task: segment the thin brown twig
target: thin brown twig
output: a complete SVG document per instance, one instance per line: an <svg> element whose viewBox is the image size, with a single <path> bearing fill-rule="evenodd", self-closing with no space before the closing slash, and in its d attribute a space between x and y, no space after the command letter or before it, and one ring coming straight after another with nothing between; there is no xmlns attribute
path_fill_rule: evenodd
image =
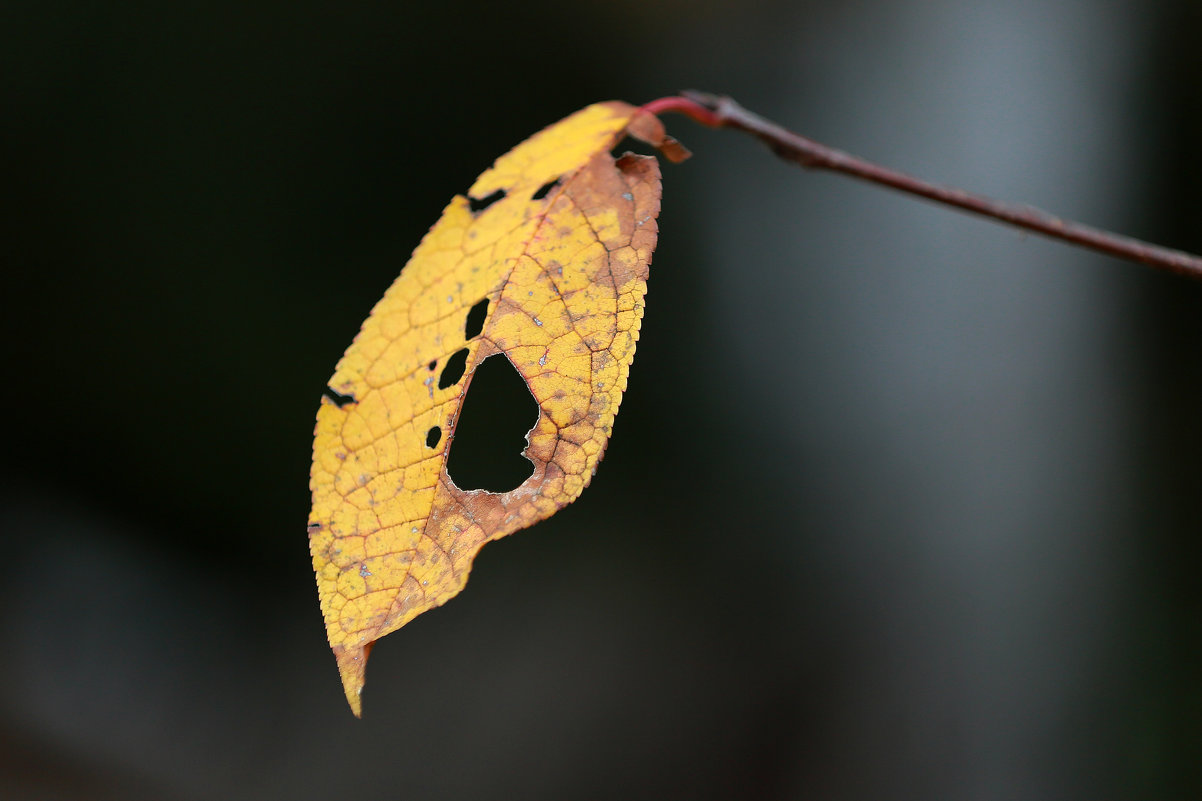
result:
<svg viewBox="0 0 1202 801"><path fill-rule="evenodd" d="M737 129L750 133L765 143L778 157L806 168L831 170L889 187L1117 257L1146 264L1155 268L1195 278L1202 278L1202 257L1109 232L1059 217L1029 206L1006 203L954 188L935 185L906 174L880 166L798 135L747 110L730 98L696 91L686 91L679 97L660 98L641 107L646 111L657 114L669 111L679 112L708 127Z"/></svg>

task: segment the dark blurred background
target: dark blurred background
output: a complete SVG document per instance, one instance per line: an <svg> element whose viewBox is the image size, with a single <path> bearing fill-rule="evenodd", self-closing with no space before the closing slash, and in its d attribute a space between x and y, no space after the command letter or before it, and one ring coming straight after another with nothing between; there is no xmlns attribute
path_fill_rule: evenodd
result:
<svg viewBox="0 0 1202 801"><path fill-rule="evenodd" d="M597 99L643 102L688 86L729 94L781 124L894 167L1202 252L1202 9L1195 0L734 2L167 3L17 2L0 7L0 154L7 407L0 513L7 573L0 585L0 797L7 799L1174 799L1202 797L1202 285L1057 245L845 180L787 168L750 140L667 118L696 158L665 170L665 202L639 354L606 461L583 498L552 520L484 549L465 594L383 641L373 654L362 722L350 716L324 636L306 545L308 460L317 399L338 357L443 205L500 154L539 128Z"/></svg>

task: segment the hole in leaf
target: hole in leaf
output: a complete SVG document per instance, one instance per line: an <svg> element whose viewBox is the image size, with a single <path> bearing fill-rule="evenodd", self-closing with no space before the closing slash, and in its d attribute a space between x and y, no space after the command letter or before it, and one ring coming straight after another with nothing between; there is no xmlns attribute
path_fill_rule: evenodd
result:
<svg viewBox="0 0 1202 801"><path fill-rule="evenodd" d="M435 370L437 366L437 359L430 361L427 366L429 371Z"/></svg>
<svg viewBox="0 0 1202 801"><path fill-rule="evenodd" d="M497 355L487 359L476 368L461 408L447 461L447 472L454 483L463 490L483 489L495 493L509 492L522 484L533 472L533 463L522 455L526 442L525 438L538 419L538 406L521 376L505 356Z"/></svg>
<svg viewBox="0 0 1202 801"><path fill-rule="evenodd" d="M542 199L559 183L559 179L555 179L545 184L535 191L532 196L532 200L538 200Z"/></svg>
<svg viewBox="0 0 1202 801"><path fill-rule="evenodd" d="M468 350L463 348L449 357L439 377L438 384L438 389L444 389L458 382L463 376L466 366L466 361L468 354Z"/></svg>
<svg viewBox="0 0 1202 801"><path fill-rule="evenodd" d="M442 433L440 427L436 426L429 429L426 438L426 444L428 448L432 448L436 447L441 438Z"/></svg>
<svg viewBox="0 0 1202 801"><path fill-rule="evenodd" d="M469 208L474 214L482 211L505 197L506 193L504 189L499 189L481 199L468 196Z"/></svg>
<svg viewBox="0 0 1202 801"><path fill-rule="evenodd" d="M327 386L323 391L322 395L331 400L338 408L342 408L351 403L356 403L356 398L351 394L343 394L339 393L331 387Z"/></svg>
<svg viewBox="0 0 1202 801"><path fill-rule="evenodd" d="M478 335L482 332L487 313L489 303L487 297L477 303L469 310L465 324L465 339L470 340Z"/></svg>
<svg viewBox="0 0 1202 801"><path fill-rule="evenodd" d="M621 139L611 150L611 154L616 160L629 152L638 155L652 155L644 151L650 146L640 140L627 136Z"/></svg>

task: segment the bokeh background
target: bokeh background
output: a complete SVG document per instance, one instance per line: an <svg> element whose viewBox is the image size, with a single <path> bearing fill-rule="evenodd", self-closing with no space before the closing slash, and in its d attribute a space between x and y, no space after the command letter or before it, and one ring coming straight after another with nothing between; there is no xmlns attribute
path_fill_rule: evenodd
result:
<svg viewBox="0 0 1202 801"><path fill-rule="evenodd" d="M306 547L310 434L319 395L345 345L448 199L515 142L586 103L616 97L639 103L689 86L729 94L783 125L894 167L1202 252L1202 9L1195 0L968 0L354 3L16 2L0 8L3 339L8 377L0 504L5 573L0 589L0 797L7 799L1182 799L1202 795L1202 286L1027 236L843 179L787 168L749 139L667 118L696 158L666 169L664 210L639 354L606 461L582 500L548 522L484 549L465 594L383 641L373 653L362 722L349 715L323 634Z"/></svg>

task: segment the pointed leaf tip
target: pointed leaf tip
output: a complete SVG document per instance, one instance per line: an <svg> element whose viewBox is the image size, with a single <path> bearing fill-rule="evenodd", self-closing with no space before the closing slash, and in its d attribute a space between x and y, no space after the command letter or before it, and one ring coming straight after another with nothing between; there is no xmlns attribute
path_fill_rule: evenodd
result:
<svg viewBox="0 0 1202 801"><path fill-rule="evenodd" d="M365 672L367 659L371 649L371 643L364 647L350 648L338 647L334 649L339 671L343 684L345 696L353 714L358 718L362 717L361 695L365 684Z"/></svg>

